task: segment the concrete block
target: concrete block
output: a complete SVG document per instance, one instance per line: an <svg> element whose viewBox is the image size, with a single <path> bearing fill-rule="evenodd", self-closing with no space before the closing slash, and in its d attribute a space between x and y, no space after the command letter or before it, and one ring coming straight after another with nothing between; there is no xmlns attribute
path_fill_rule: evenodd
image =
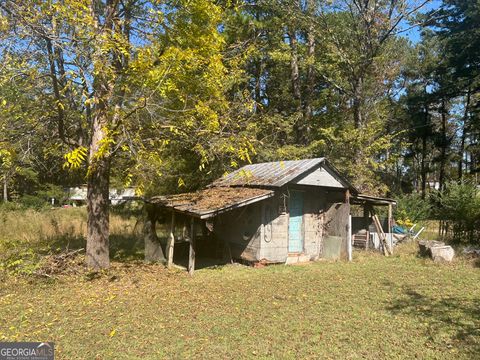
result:
<svg viewBox="0 0 480 360"><path fill-rule="evenodd" d="M430 249L434 246L445 246L445 243L443 242L431 240L422 240L418 242L419 247L419 251L421 256L431 256L431 252Z"/></svg>
<svg viewBox="0 0 480 360"><path fill-rule="evenodd" d="M454 249L450 246L434 246L430 248L432 259L436 262L451 262L453 259L455 254Z"/></svg>
<svg viewBox="0 0 480 360"><path fill-rule="evenodd" d="M299 257L297 256L288 256L285 263L286 265L298 263Z"/></svg>

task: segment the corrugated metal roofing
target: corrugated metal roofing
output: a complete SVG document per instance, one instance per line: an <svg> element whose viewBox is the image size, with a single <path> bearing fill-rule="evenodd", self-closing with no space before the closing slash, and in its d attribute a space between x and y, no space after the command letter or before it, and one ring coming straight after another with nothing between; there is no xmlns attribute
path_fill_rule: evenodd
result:
<svg viewBox="0 0 480 360"><path fill-rule="evenodd" d="M233 186L238 185L281 187L317 166L326 160L323 158L310 159L287 161L281 161L253 164L247 165L215 181L212 186Z"/></svg>
<svg viewBox="0 0 480 360"><path fill-rule="evenodd" d="M270 197L274 195L274 191L270 190L254 188L234 187L215 187L197 191L198 192L153 197L148 202L155 204L162 207L174 209L179 212L185 213L203 219L212 217L218 214L232 209L250 204Z"/></svg>

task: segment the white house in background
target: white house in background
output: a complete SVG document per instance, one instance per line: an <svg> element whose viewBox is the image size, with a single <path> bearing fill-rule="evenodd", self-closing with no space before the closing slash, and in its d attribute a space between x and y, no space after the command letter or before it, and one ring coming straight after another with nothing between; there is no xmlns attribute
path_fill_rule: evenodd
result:
<svg viewBox="0 0 480 360"><path fill-rule="evenodd" d="M438 190L440 189L440 183L437 181L427 181L426 183L427 187L431 189Z"/></svg>
<svg viewBox="0 0 480 360"><path fill-rule="evenodd" d="M112 205L117 205L121 204L135 196L135 188L131 187L121 189L117 189L111 188L109 192L109 198ZM83 186L67 188L68 198L74 205L80 205L85 203L87 199L87 185L81 185Z"/></svg>

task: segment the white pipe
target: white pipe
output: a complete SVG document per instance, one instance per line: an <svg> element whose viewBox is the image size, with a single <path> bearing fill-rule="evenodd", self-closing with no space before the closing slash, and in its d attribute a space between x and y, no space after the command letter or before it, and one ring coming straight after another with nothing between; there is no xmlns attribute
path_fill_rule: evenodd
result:
<svg viewBox="0 0 480 360"><path fill-rule="evenodd" d="M415 240L425 228L426 227L422 227L418 232L413 238L413 240Z"/></svg>

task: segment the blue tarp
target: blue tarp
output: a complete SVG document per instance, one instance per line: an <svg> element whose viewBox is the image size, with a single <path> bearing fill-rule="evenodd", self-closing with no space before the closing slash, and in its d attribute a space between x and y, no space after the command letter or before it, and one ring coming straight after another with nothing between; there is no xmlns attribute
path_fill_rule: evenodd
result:
<svg viewBox="0 0 480 360"><path fill-rule="evenodd" d="M407 229L404 228L398 225L394 225L392 231L393 229L393 233L400 234L406 234L408 233Z"/></svg>

